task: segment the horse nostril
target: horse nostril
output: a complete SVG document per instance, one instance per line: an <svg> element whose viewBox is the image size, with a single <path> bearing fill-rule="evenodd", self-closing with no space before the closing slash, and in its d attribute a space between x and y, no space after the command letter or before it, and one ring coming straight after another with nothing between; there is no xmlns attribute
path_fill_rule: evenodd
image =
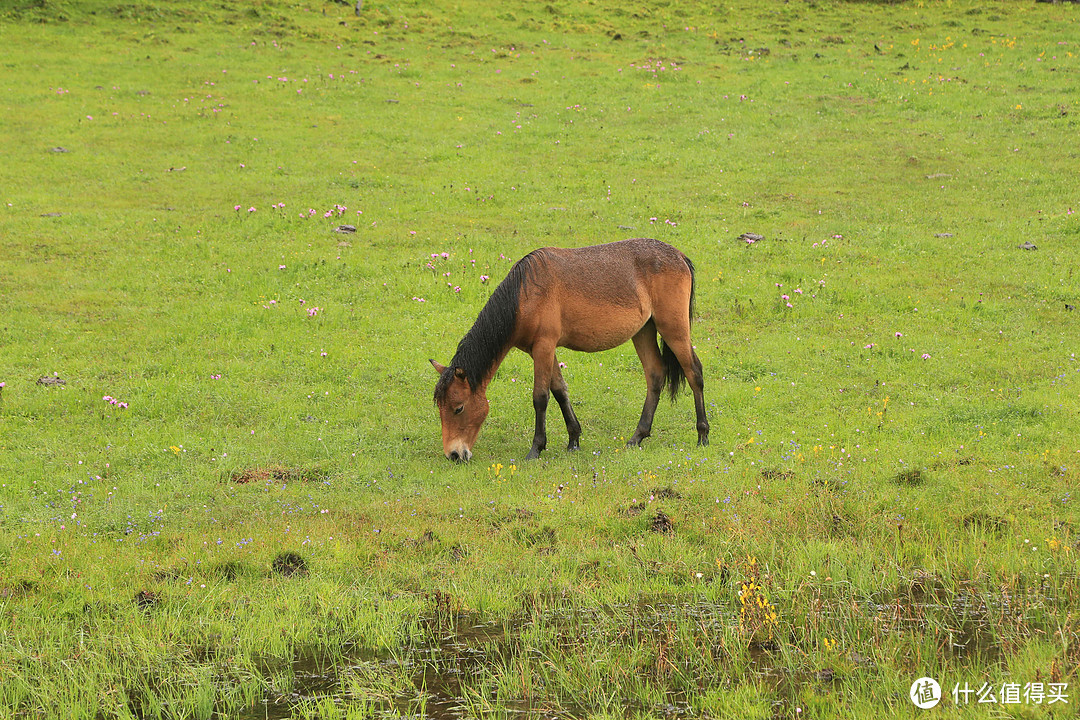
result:
<svg viewBox="0 0 1080 720"><path fill-rule="evenodd" d="M461 462L461 457L458 452L455 450L450 452L449 459L455 462Z"/></svg>

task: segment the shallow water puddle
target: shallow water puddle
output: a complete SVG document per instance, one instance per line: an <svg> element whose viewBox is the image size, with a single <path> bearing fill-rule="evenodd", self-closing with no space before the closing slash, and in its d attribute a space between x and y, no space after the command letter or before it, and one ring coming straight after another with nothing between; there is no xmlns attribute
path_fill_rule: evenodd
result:
<svg viewBox="0 0 1080 720"><path fill-rule="evenodd" d="M585 716L592 705L577 705L540 681L534 698L519 689L498 693L499 682L509 671L542 674L560 663L589 662L590 643L627 645L654 651L658 660L638 668L654 682L671 666L663 658L669 642L681 632L683 638L721 638L739 627L740 616L727 605L661 599L628 604L576 607L533 608L520 618L504 622L479 622L475 615L439 610L421 620L426 640L412 642L385 654L349 648L335 658L297 657L291 665L289 692L269 690L261 702L229 717L272 720L295 717L318 702L365 707L365 717L458 720L492 710L524 718L562 719ZM995 663L1001 654L998 616L1022 614L1049 600L1039 589L1019 595L949 589L926 583L883 602L865 599L860 603L862 620L873 625L881 636L935 628L949 633L948 653L956 658L977 656ZM749 671L733 682L758 682L773 692L774 710L782 710L797 697L800 687L810 685L834 691L844 682L843 669L827 667L811 670L788 667L778 642L769 640L749 645ZM626 697L618 706L657 717L672 719L696 715L686 695L671 684L649 707ZM873 668L874 658L853 650L845 656L847 668ZM825 609L817 615L825 621L850 622Z"/></svg>
<svg viewBox="0 0 1080 720"><path fill-rule="evenodd" d="M430 619L427 623L436 639L431 643L408 646L395 653L344 652L345 660L335 665L326 658L297 658L292 664L293 689L287 694L270 693L256 706L228 716L249 719L281 720L296 717L298 705L328 697L336 704L366 703L372 705L371 717L399 717L444 720L463 718L469 713L463 699L463 685L479 675L486 660L505 651L508 640L520 632L519 628L508 629L500 623L476 623L465 616L451 621ZM395 688L396 692L388 697L385 690L369 695L358 680L381 675L407 678L408 682ZM526 703L500 703L508 713L532 717L561 718L561 713L535 711Z"/></svg>
<svg viewBox="0 0 1080 720"><path fill-rule="evenodd" d="M408 645L393 653L346 652L336 666L327 658L296 658L292 664L292 689L287 693L269 692L259 704L226 716L243 720L280 720L296 717L298 708L307 702L329 699L337 705L364 704L371 706L370 717L400 717L433 720L456 720L477 714L477 706L497 707L501 714L548 720L567 720L588 715L586 708L569 703L552 704L551 700L499 699L477 697L472 687L486 675L497 673L497 663L522 652L521 636L536 624L555 629L558 636L569 635L577 637L598 623L611 622L612 609L549 609L539 616L507 623L477 621L466 615L424 618L432 642ZM676 613L686 618L689 606L645 604L618 608L615 612L633 618L627 630L636 633L658 633ZM652 708L636 708L664 718L679 718L691 712L680 693L671 693L670 701ZM394 693L388 697L384 688L370 695L363 682L379 675L407 680L393 687ZM730 616L724 618L717 607L701 604L690 614L714 622L731 622ZM470 707L466 698L471 692L474 704Z"/></svg>

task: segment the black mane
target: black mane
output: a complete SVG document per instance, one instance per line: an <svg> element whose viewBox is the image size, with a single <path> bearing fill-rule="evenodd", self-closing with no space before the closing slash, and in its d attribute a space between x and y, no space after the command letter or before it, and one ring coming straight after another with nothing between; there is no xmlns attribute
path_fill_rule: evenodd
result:
<svg viewBox="0 0 1080 720"><path fill-rule="evenodd" d="M441 375L436 385L434 399L437 404L444 399L457 370L463 371L471 389L475 392L509 342L516 326L520 293L526 282L530 280L537 250L517 262L491 295L471 328L459 343L453 359Z"/></svg>

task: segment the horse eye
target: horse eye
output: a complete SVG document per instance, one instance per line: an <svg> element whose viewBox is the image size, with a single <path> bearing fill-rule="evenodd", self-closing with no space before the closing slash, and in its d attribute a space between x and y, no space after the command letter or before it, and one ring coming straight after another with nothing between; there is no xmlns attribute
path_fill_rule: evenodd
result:
<svg viewBox="0 0 1080 720"><path fill-rule="evenodd" d="M456 407L453 414L458 415L462 413L464 409L464 405L463 405Z"/></svg>

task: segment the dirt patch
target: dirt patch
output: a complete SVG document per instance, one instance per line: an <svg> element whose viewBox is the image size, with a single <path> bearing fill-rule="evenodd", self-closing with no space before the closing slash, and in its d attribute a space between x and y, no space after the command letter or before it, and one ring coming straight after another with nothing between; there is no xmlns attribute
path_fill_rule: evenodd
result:
<svg viewBox="0 0 1080 720"><path fill-rule="evenodd" d="M10 586L0 587L0 598L6 599L25 595L33 591L38 587L36 582L24 579L14 581Z"/></svg>
<svg viewBox="0 0 1080 720"><path fill-rule="evenodd" d="M496 517L492 522L493 527L497 529L505 525L509 525L517 523L526 523L535 517L535 513L523 507L516 507Z"/></svg>
<svg viewBox="0 0 1080 720"><path fill-rule="evenodd" d="M512 517L519 520L529 520L535 517L535 513L525 508L515 508L512 512Z"/></svg>
<svg viewBox="0 0 1080 720"><path fill-rule="evenodd" d="M132 597L132 602L139 608L143 610L148 610L157 604L160 599L157 592L150 590L141 590Z"/></svg>
<svg viewBox="0 0 1080 720"><path fill-rule="evenodd" d="M419 549L438 542L438 538L432 530L428 529L416 539L407 539L404 544L414 549Z"/></svg>
<svg viewBox="0 0 1080 720"><path fill-rule="evenodd" d="M656 500L672 499L677 500L683 498L680 493L669 486L669 487L656 488L652 490L651 495Z"/></svg>
<svg viewBox="0 0 1080 720"><path fill-rule="evenodd" d="M557 538L557 534L555 529L549 526L545 526L537 532L525 534L522 539L523 543L527 546L535 549L538 554L543 555L551 555L556 553Z"/></svg>
<svg viewBox="0 0 1080 720"><path fill-rule="evenodd" d="M649 528L651 532L667 535L672 535L675 531L675 526L671 519L664 513L660 511L651 519Z"/></svg>
<svg viewBox="0 0 1080 720"><path fill-rule="evenodd" d="M900 472L892 478L893 484L907 486L919 486L923 484L925 480L925 475L920 469L914 469Z"/></svg>
<svg viewBox="0 0 1080 720"><path fill-rule="evenodd" d="M229 481L236 484L245 484L253 482L265 482L270 481L293 482L318 481L323 480L322 472L314 469L298 468L289 468L282 466L271 466L267 467L249 468L233 472L229 477Z"/></svg>
<svg viewBox="0 0 1080 720"><path fill-rule="evenodd" d="M154 580L159 582L176 580L184 577L187 569L186 565L182 564L178 567L163 568L157 571L152 576Z"/></svg>
<svg viewBox="0 0 1080 720"><path fill-rule="evenodd" d="M307 576L309 572L306 560L302 556L297 553L289 551L283 551L276 556L272 563L271 568L274 573L286 577L301 576Z"/></svg>

